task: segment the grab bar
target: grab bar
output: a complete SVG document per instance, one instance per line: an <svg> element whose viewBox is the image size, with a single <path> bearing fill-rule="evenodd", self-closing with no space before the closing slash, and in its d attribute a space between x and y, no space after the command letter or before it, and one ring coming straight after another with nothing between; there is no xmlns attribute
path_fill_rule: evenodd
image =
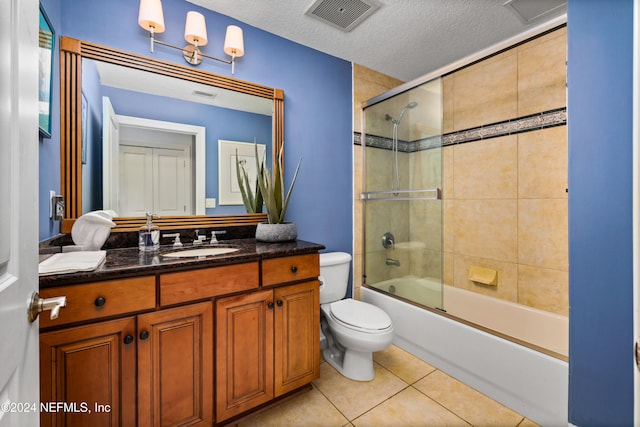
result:
<svg viewBox="0 0 640 427"><path fill-rule="evenodd" d="M410 200L442 200L442 191L439 187L433 189L411 190L390 190L366 192L361 193L360 199L364 201L373 201L375 200L380 201L401 200L405 201ZM415 194L413 193L426 194L423 196L411 196L408 194Z"/></svg>

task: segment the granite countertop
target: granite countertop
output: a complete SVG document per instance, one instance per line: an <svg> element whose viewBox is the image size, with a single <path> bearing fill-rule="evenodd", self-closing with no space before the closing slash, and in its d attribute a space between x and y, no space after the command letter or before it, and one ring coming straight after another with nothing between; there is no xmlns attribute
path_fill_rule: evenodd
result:
<svg viewBox="0 0 640 427"><path fill-rule="evenodd" d="M240 250L226 254L204 257L173 258L163 257L163 254L180 250L197 249L209 247L211 245L185 245L181 248L175 248L171 245L163 246L156 252L142 252L136 247L108 249L105 261L95 271L40 276L39 280L40 288L44 288L98 281L128 277L219 266L255 261L262 259L298 255L317 252L326 248L320 244L300 240L284 243L266 243L258 242L254 239L222 240L216 247L232 247ZM51 255L41 255L40 261Z"/></svg>

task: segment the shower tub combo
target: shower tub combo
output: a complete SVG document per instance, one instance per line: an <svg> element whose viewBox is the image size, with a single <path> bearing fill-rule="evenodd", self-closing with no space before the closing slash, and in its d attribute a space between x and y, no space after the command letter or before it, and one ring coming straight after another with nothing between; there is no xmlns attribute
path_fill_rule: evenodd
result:
<svg viewBox="0 0 640 427"><path fill-rule="evenodd" d="M368 101L363 106L363 132L362 136L364 184L362 195L364 248L362 300L382 308L392 319L396 335L393 343L541 425L566 425L568 418L568 317L464 289L444 284L444 264L443 187L448 188L449 206L451 210L451 184L443 185L443 97L442 79L437 78L429 80L425 77ZM513 283L506 282L508 275L503 275L498 289L513 289ZM462 264L468 259L481 266L482 253L474 258L461 256Z"/></svg>

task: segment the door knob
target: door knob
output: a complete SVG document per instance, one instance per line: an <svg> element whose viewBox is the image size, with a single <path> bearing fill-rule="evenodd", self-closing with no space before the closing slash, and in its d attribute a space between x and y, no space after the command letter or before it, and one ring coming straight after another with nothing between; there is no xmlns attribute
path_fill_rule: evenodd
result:
<svg viewBox="0 0 640 427"><path fill-rule="evenodd" d="M28 318L30 322L34 322L40 313L46 311L51 311L50 316L51 320L57 319L61 308L66 306L66 296L55 297L42 299L37 292L33 292L28 309Z"/></svg>

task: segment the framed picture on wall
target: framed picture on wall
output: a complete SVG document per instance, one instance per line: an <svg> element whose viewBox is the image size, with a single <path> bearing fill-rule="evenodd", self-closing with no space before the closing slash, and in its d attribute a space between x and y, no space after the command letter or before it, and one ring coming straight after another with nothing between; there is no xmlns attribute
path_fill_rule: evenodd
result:
<svg viewBox="0 0 640 427"><path fill-rule="evenodd" d="M243 205L242 195L237 181L236 168L236 149L237 151L237 158L242 161L249 178L249 182L255 183L257 177L257 173L254 143L232 141L222 140L218 140L219 204L222 205ZM257 144L258 150L259 160L262 160L265 154L266 144Z"/></svg>
<svg viewBox="0 0 640 427"><path fill-rule="evenodd" d="M42 7L40 7L39 32L39 130L41 135L47 138L51 138L51 106L53 59L53 55L55 43L55 33Z"/></svg>

